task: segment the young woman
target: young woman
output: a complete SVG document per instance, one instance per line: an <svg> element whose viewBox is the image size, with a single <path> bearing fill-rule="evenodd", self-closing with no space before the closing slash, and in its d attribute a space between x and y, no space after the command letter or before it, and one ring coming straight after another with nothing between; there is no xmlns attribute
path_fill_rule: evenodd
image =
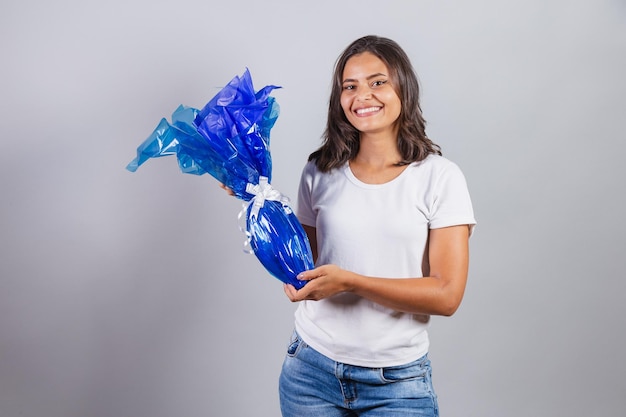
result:
<svg viewBox="0 0 626 417"><path fill-rule="evenodd" d="M367 35L348 46L336 63L323 145L311 154L302 174L296 212L309 237L317 267L298 277L309 282L300 290L285 284L285 292L291 301L300 303L295 315L295 330L280 376L281 409L284 417L334 416L438 416L437 398L432 386L427 328L431 314L449 316L456 311L463 297L468 273L468 239L475 223L472 206L464 177L457 165L442 157L439 147L427 137L419 102L419 86L414 70L405 52L393 40Z"/></svg>

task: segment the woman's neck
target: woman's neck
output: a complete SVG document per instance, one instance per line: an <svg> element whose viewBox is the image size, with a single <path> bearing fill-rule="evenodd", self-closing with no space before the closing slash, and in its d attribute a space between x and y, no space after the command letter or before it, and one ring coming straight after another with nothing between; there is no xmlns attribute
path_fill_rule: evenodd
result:
<svg viewBox="0 0 626 417"><path fill-rule="evenodd" d="M395 136L387 135L374 135L370 134L361 136L360 141L359 151L353 160L354 163L372 168L383 168L391 166L396 166L398 162L402 159L398 148Z"/></svg>
<svg viewBox="0 0 626 417"><path fill-rule="evenodd" d="M406 166L399 166L398 164L402 158L397 146L395 138L369 135L367 136L362 136L358 153L353 160L350 161L350 168L354 176L364 183L375 184L382 184L391 181L403 172Z"/></svg>

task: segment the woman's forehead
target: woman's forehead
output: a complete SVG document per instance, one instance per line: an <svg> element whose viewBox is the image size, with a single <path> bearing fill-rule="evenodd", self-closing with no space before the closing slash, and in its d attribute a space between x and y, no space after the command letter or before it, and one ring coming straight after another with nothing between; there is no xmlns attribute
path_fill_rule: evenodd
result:
<svg viewBox="0 0 626 417"><path fill-rule="evenodd" d="M389 76L390 72L388 67L384 61L374 54L370 52L364 52L359 54L354 55L347 60L342 73L343 79L356 77L365 78L375 75L382 75Z"/></svg>

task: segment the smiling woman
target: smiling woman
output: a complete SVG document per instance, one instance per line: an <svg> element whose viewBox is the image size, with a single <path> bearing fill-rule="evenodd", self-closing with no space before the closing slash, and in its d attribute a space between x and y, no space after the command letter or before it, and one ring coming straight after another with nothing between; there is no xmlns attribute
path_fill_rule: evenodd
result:
<svg viewBox="0 0 626 417"><path fill-rule="evenodd" d="M242 201L225 195L212 178L181 175L173 157L150 162L133 175L123 169L142 138L180 101L199 108L235 74L248 67L260 87L275 82L285 87L274 94L283 111L273 131L274 185L296 202L299 174L309 154L320 146L328 108L334 62L348 44L373 29L399 42L417 69L427 134L466 175L479 226L470 239L470 269L464 301L452 319L432 316L428 330L434 382L443 416L626 416L625 304L626 238L626 144L623 119L626 112L626 2L622 0L341 1L73 0L4 0L0 6L0 125L1 135L0 170L0 416L91 417L280 416L277 382L296 308L254 257L243 254L236 217ZM356 254L365 245L386 246L424 226L425 218L409 225L394 220L401 197L385 202L388 215L366 223L380 201L354 201L353 211L315 218L317 229L338 231L333 242L320 233L320 245L328 252L342 238ZM375 54L386 63L404 110L398 122L401 150L419 130L415 123L403 131L405 110L411 124L418 117L404 93L416 91L388 55ZM328 173L367 188L359 196L378 191L349 162ZM363 253L349 270L389 266L382 254ZM333 123L344 123L338 139L352 141L353 129L335 97ZM333 147L339 158L361 143ZM385 371L385 379L397 378L402 370ZM319 192L314 200L316 210L323 207ZM326 187L326 194L345 190ZM408 171L391 181L402 182ZM334 227L348 227L348 236ZM342 314L336 323L351 320ZM408 255L398 252L394 262Z"/></svg>
<svg viewBox="0 0 626 417"><path fill-rule="evenodd" d="M462 301L468 273L468 238L475 223L472 206L463 174L457 165L442 157L439 148L427 137L419 103L419 89L416 76L405 52L392 40L375 36L367 36L353 42L337 61L329 105L327 125L322 146L311 154L302 174L298 199L298 216L312 242L316 268L299 274L298 278L308 282L301 290L285 284L285 292L291 301L299 302L292 341L283 365L280 381L281 407L284 416L320 415L329 416L438 416L438 406L431 380L428 329L431 315L452 315Z"/></svg>

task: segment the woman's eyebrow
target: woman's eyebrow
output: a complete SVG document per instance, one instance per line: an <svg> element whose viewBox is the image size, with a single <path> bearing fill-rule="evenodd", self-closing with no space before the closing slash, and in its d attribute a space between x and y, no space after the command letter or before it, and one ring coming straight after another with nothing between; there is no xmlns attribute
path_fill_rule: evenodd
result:
<svg viewBox="0 0 626 417"><path fill-rule="evenodd" d="M382 73L377 73L370 75L365 79L370 80L376 78L380 76L387 77L387 75ZM355 82L358 80L349 78L344 80L343 79L342 83L351 82Z"/></svg>

